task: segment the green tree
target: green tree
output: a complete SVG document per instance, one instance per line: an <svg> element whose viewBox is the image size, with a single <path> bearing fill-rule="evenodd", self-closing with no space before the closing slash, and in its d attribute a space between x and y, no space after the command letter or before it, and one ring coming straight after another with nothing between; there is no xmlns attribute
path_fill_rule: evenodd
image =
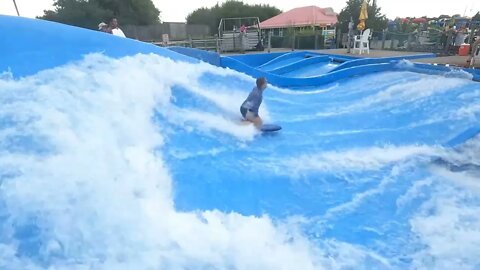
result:
<svg viewBox="0 0 480 270"><path fill-rule="evenodd" d="M480 21L480 12L477 12L475 16L473 16L472 21Z"/></svg>
<svg viewBox="0 0 480 270"><path fill-rule="evenodd" d="M119 20L123 24L142 25L146 25L158 23L160 21L159 18L160 12L155 6L151 0L87 0L90 2L98 2L99 6L107 10L111 10L114 14Z"/></svg>
<svg viewBox="0 0 480 270"><path fill-rule="evenodd" d="M340 28L344 33L348 31L348 24L352 18L355 25L358 25L361 6L364 0L347 0L346 5L341 11L338 16L338 24ZM381 14L381 8L377 6L376 0L373 0L368 6L368 18L366 22L366 28L372 29L374 31L380 31L386 28L388 21L385 15Z"/></svg>
<svg viewBox="0 0 480 270"><path fill-rule="evenodd" d="M188 24L195 24L208 25L212 31L218 27L217 20L217 12L213 10L218 8L218 4L212 8L201 8L196 10L190 14L188 16L186 19Z"/></svg>
<svg viewBox="0 0 480 270"><path fill-rule="evenodd" d="M117 17L121 24L146 25L158 23L159 19L160 11L156 8L151 0L55 0L54 5L54 10L45 10L44 15L38 18L67 24L87 28L96 29L99 22L106 21L113 16Z"/></svg>
<svg viewBox="0 0 480 270"><path fill-rule="evenodd" d="M218 27L220 22L221 18L229 18L252 17L259 17L260 21L268 19L281 13L281 10L275 7L268 5L252 5L246 4L242 1L233 0L229 0L220 5L218 4L210 8L200 8L194 11L187 16L186 20L188 24L201 24L208 25L210 28L212 33L216 33Z"/></svg>

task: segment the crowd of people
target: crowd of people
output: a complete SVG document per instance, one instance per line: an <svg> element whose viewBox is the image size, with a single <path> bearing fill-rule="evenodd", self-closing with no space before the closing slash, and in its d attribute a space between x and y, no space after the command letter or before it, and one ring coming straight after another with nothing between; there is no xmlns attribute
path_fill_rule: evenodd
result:
<svg viewBox="0 0 480 270"><path fill-rule="evenodd" d="M99 31L100 31L111 34L121 37L126 37L122 30L119 27L117 17L116 19L115 17L111 19L108 24L101 22L98 26Z"/></svg>
<svg viewBox="0 0 480 270"><path fill-rule="evenodd" d="M441 44L444 46L451 46L458 47L463 44L464 44L469 35L469 29L466 28L466 26L462 26L458 28L454 26L453 27L449 27L447 26L442 33L441 40Z"/></svg>
<svg viewBox="0 0 480 270"><path fill-rule="evenodd" d="M475 64L475 58L478 58L478 49L480 45L480 30L476 30L477 31L473 33L471 32L475 30L468 29L465 25L458 28L454 26L450 27L447 26L444 30L441 37L440 42L441 45L445 50L455 54L459 54L459 50L461 46L467 44L471 44L470 53L468 62L472 68ZM469 39L471 35L473 38L472 43Z"/></svg>

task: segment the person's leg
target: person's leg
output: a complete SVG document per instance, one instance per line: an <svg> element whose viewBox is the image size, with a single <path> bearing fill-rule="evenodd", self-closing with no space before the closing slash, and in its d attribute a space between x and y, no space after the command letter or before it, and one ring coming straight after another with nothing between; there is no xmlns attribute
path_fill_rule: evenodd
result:
<svg viewBox="0 0 480 270"><path fill-rule="evenodd" d="M256 114L250 111L248 111L245 118L249 121L253 123L254 124L256 128L260 129L262 127L263 123L262 118Z"/></svg>
<svg viewBox="0 0 480 270"><path fill-rule="evenodd" d="M245 118L249 121L253 123L254 123L255 127L259 129L260 129L261 125L262 127L263 122L261 118L257 115L254 113L250 111L248 111Z"/></svg>
<svg viewBox="0 0 480 270"><path fill-rule="evenodd" d="M253 121L254 124L257 129L260 129L261 128L263 124L263 120L258 116L254 118Z"/></svg>

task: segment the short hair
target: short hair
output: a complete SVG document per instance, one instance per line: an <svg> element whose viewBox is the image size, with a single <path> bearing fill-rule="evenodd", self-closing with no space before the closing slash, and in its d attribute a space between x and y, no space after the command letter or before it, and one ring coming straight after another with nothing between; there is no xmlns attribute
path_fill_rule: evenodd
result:
<svg viewBox="0 0 480 270"><path fill-rule="evenodd" d="M266 78L264 77L259 77L258 79L257 77L256 84L257 88L261 88L266 82Z"/></svg>

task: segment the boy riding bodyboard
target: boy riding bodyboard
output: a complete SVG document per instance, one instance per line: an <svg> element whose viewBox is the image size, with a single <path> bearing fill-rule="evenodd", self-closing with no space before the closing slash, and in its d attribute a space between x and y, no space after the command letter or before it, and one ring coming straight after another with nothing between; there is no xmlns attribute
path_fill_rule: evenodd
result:
<svg viewBox="0 0 480 270"><path fill-rule="evenodd" d="M256 80L256 85L250 93L246 100L241 104L240 111L242 116L245 120L253 123L257 129L261 129L263 122L261 118L258 113L259 112L259 108L263 100L263 93L267 86L267 80L263 77L261 77Z"/></svg>

